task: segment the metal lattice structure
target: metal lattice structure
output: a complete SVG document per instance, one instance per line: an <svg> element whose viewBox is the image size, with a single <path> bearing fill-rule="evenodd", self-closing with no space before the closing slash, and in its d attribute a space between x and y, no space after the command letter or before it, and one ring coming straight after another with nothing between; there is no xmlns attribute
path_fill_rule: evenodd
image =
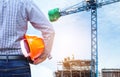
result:
<svg viewBox="0 0 120 77"><path fill-rule="evenodd" d="M105 5L108 5L113 3L120 2L120 0L103 0L99 1L95 0L84 0L86 1L82 1L82 2L72 6L64 9L62 10L61 10L58 8L56 8L52 10L50 10L48 14L49 14L49 17L50 21L56 21L59 17L72 14L79 12L92 10L91 11L91 77L98 77L98 49L97 34L97 8L101 7Z"/></svg>

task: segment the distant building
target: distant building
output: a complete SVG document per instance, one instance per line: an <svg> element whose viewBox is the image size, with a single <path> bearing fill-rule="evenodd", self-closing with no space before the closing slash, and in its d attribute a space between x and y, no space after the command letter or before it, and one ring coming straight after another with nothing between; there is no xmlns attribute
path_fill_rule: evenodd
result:
<svg viewBox="0 0 120 77"><path fill-rule="evenodd" d="M120 69L102 69L102 77L120 77Z"/></svg>

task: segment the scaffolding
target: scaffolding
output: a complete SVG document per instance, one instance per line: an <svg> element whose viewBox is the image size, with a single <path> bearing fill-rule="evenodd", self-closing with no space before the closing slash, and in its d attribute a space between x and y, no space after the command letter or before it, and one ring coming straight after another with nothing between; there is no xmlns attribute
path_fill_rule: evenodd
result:
<svg viewBox="0 0 120 77"><path fill-rule="evenodd" d="M71 59L68 57L69 58L64 58L64 61L60 62L59 63L60 66L61 64L62 68L61 70L58 69L55 73L55 77L90 77L90 68L91 70L90 65L91 61L89 60L77 60Z"/></svg>

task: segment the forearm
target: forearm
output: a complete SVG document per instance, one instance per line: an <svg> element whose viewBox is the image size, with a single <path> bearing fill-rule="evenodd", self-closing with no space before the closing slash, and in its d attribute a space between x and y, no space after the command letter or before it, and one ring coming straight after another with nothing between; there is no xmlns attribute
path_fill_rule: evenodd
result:
<svg viewBox="0 0 120 77"><path fill-rule="evenodd" d="M37 23L33 23L31 24L35 26L33 27L37 27L37 29L41 31L43 38L45 46L45 48L44 52L41 57L44 56L48 57L49 58L50 58L50 54L52 49L54 39L55 33L53 26L49 23L47 21L47 24L43 25L35 24ZM38 29L38 27L39 27L39 28Z"/></svg>
<svg viewBox="0 0 120 77"><path fill-rule="evenodd" d="M45 44L45 53L48 58L52 57L51 56L50 54L52 50L53 42L55 34L55 32L53 28L49 29L46 33L47 34L43 34L43 36Z"/></svg>

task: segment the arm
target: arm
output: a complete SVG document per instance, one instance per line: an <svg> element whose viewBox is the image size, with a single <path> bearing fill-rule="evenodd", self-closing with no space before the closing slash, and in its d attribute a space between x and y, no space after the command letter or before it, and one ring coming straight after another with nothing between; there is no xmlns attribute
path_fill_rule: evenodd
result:
<svg viewBox="0 0 120 77"><path fill-rule="evenodd" d="M42 34L44 41L45 45L45 49L44 53L39 57L42 59L43 59L43 62L46 58L50 58L50 55L53 43L55 32L52 25L51 25L47 19L41 11L33 2L29 2L27 7L27 11L28 19L34 28L42 32ZM37 63L40 61L36 61ZM42 62L41 60L40 62Z"/></svg>

